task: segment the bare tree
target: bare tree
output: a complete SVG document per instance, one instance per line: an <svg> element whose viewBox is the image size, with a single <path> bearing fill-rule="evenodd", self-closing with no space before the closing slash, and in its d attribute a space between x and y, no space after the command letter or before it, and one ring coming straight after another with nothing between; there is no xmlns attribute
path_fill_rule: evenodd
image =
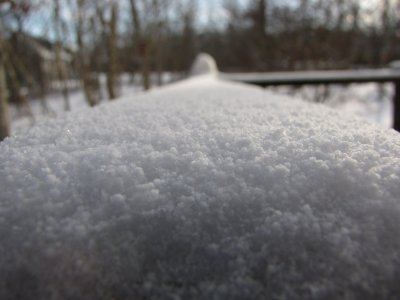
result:
<svg viewBox="0 0 400 300"><path fill-rule="evenodd" d="M117 84L117 70L118 66L117 55L117 19L118 5L116 0L111 0L111 14L109 24L108 47L108 58L109 56L108 66L107 87L108 87L109 99L113 99L117 97L115 89Z"/></svg>
<svg viewBox="0 0 400 300"><path fill-rule="evenodd" d="M96 78L91 74L90 63L87 52L86 46L84 42L85 25L84 21L89 17L86 15L88 2L85 0L76 0L76 8L74 12L77 16L75 32L76 36L76 42L78 47L78 51L80 72L80 76L82 80L84 91L85 97L89 106L95 106L97 103L96 95L99 87L98 86L97 78Z"/></svg>
<svg viewBox="0 0 400 300"><path fill-rule="evenodd" d="M108 0L102 3L101 4L99 0L96 4L97 15L100 21L101 26L102 30L102 36L106 39L107 49L107 73L106 71L107 79L107 88L109 99L112 100L117 97L118 73L118 53L117 41L118 35L117 31L118 11L118 4L116 0ZM109 18L107 19L105 15L109 11Z"/></svg>
<svg viewBox="0 0 400 300"><path fill-rule="evenodd" d="M143 87L146 90L150 88L150 60L151 42L148 36L145 36L143 29L143 25L138 10L137 0L130 0L131 13L134 30L134 42L137 46L136 45L137 53L141 58L141 68Z"/></svg>
<svg viewBox="0 0 400 300"><path fill-rule="evenodd" d="M53 10L53 18L54 28L56 39L55 49L56 67L58 75L58 79L62 87L62 93L64 101L64 110L69 112L70 108L69 93L66 70L66 67L62 59L62 53L63 49L62 40L62 36L63 34L65 39L65 26L61 18L60 11L60 4L59 0L53 0L54 7Z"/></svg>
<svg viewBox="0 0 400 300"><path fill-rule="evenodd" d="M382 43L382 47L379 59L379 63L382 65L388 62L390 54L391 48L391 43L392 21L391 8L392 10L391 4L389 0L383 0L382 2L381 13L381 27Z"/></svg>
<svg viewBox="0 0 400 300"><path fill-rule="evenodd" d="M258 0L251 3L248 14L249 18L252 24L249 33L251 40L251 49L250 49L253 60L253 62L257 67L260 71L267 69L267 60L271 55L268 50L267 43L267 14L268 0Z"/></svg>
<svg viewBox="0 0 400 300"><path fill-rule="evenodd" d="M166 22L165 13L168 8L169 0L155 0L151 1L141 0L129 0L130 4L132 21L134 30L133 35L133 40L136 45L135 49L136 55L140 56L140 65L142 77L143 88L146 90L150 88L150 73L152 65L155 61L159 64L157 68L161 69L161 55L159 51L163 51L159 47L162 34L162 28L166 26ZM139 6L141 9L139 12Z"/></svg>
<svg viewBox="0 0 400 300"><path fill-rule="evenodd" d="M3 67L5 71L8 90L8 98L17 104L18 113L23 108L25 112L31 119L32 123L34 122L32 111L22 88L23 84L28 84L32 88L39 86L41 94L40 101L43 113L47 113L48 109L44 87L44 81L40 82L33 80L31 72L24 63L20 56L24 50L19 43L25 38L24 25L26 20L34 11L33 6L27 1L5 1L0 3L0 8L3 3L9 3L8 7L5 11L1 11L0 28L2 35L0 38L0 51L3 57ZM16 27L11 25L16 23Z"/></svg>
<svg viewBox="0 0 400 300"><path fill-rule="evenodd" d="M19 113L22 108L25 110L25 114L30 118L32 123L34 123L34 117L32 113L30 105L26 97L22 92L21 81L17 73L19 71L30 84L31 87L34 87L35 85L29 73L21 62L18 56L14 54L13 50L10 46L8 42L0 35L0 50L3 68L5 73L5 80L6 82L4 86L8 89L7 97L15 102ZM1 25L0 29L2 29Z"/></svg>

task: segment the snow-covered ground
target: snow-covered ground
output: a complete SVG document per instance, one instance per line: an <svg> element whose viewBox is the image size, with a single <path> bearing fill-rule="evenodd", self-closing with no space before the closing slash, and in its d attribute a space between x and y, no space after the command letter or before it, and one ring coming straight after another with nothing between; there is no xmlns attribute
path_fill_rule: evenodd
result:
<svg viewBox="0 0 400 300"><path fill-rule="evenodd" d="M392 100L393 88L392 84L372 84L331 85L325 91L324 87L305 86L301 88L285 87L271 87L267 89L276 93L290 96L312 102L316 100L323 100L324 104L348 114L360 117L379 124L387 128L392 127ZM12 123L12 133L13 135L30 128L34 125L42 122L50 118L54 118L65 115L62 96L59 93L48 96L49 113L43 114L39 99L31 101L31 108L35 119L33 119L23 112L19 114L14 106L11 107ZM128 75L123 75L121 81L120 96L132 96L142 91L140 80L141 79L137 76L132 83ZM88 106L86 102L82 91L76 89L70 92L71 111L80 111ZM107 95L104 76L101 77L102 87L101 93L102 97L101 102L106 103ZM163 82L166 84L172 81L174 76L166 72L163 76ZM153 83L157 79L153 78Z"/></svg>
<svg viewBox="0 0 400 300"><path fill-rule="evenodd" d="M39 99L30 99L30 109L33 115L33 119L27 112L27 107L22 107L20 113L15 105L10 107L11 119L12 120L11 125L12 135L14 135L27 130L36 125L48 120L64 116L66 113L64 109L64 100L60 92L53 92L46 97L48 107L48 111L44 113L41 103ZM120 79L120 86L118 92L119 96L134 95L142 91L141 78L138 74L133 79L127 74L123 74ZM86 109L88 106L84 96L83 90L75 87L69 91L69 99L71 111L74 112L80 111ZM107 103L106 79L104 75L99 76L100 84L100 99L98 99L100 105ZM167 72L162 74L162 83L167 84L176 80L176 78L183 75L179 74L172 74ZM153 88L157 86L157 74L152 74L151 80Z"/></svg>
<svg viewBox="0 0 400 300"><path fill-rule="evenodd" d="M92 109L83 109L39 125L27 132L22 132L0 143L0 299L395 299L399 296L400 260L400 137L398 133L322 105L312 104L246 85L223 82L206 75L145 93L132 94L112 103Z"/></svg>
<svg viewBox="0 0 400 300"><path fill-rule="evenodd" d="M393 112L392 101L394 88L392 83L381 84L370 83L366 84L333 85L314 87L316 86L304 86L300 88L286 87L272 87L270 90L280 94L288 95L311 102L321 102L328 106L341 111L347 114L359 117L379 124L386 128L391 128L393 121Z"/></svg>

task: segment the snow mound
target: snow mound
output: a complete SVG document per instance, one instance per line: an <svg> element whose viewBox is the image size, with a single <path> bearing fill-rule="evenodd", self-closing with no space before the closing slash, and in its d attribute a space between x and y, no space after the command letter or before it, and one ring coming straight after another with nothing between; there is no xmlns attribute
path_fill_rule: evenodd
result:
<svg viewBox="0 0 400 300"><path fill-rule="evenodd" d="M398 133L358 120L342 116L336 111L276 95L245 85L227 83L205 76L78 113L69 114L65 119L48 122L0 144L0 299L397 299L399 294L400 262L400 138Z"/></svg>
<svg viewBox="0 0 400 300"><path fill-rule="evenodd" d="M213 57L208 54L204 53L200 53L196 58L191 68L190 73L191 76L206 75L217 76L218 72L218 69L215 61Z"/></svg>

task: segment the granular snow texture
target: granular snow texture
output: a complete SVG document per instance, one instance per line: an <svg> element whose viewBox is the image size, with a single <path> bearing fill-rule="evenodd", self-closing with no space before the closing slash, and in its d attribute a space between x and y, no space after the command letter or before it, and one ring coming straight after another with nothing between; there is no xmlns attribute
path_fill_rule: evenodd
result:
<svg viewBox="0 0 400 300"><path fill-rule="evenodd" d="M204 76L83 112L69 114L65 119L52 121L0 143L0 299L291 299L400 299L400 135L330 109L275 95L254 87L224 82Z"/></svg>

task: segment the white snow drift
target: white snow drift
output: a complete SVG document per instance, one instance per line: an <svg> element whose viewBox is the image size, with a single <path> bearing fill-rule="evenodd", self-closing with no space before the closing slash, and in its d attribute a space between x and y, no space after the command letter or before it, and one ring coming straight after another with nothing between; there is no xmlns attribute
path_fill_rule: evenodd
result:
<svg viewBox="0 0 400 300"><path fill-rule="evenodd" d="M224 82L204 76L83 112L70 114L66 119L48 122L0 144L0 299L395 299L399 296L400 260L400 138L398 133L341 115L333 110L274 95L257 88Z"/></svg>

